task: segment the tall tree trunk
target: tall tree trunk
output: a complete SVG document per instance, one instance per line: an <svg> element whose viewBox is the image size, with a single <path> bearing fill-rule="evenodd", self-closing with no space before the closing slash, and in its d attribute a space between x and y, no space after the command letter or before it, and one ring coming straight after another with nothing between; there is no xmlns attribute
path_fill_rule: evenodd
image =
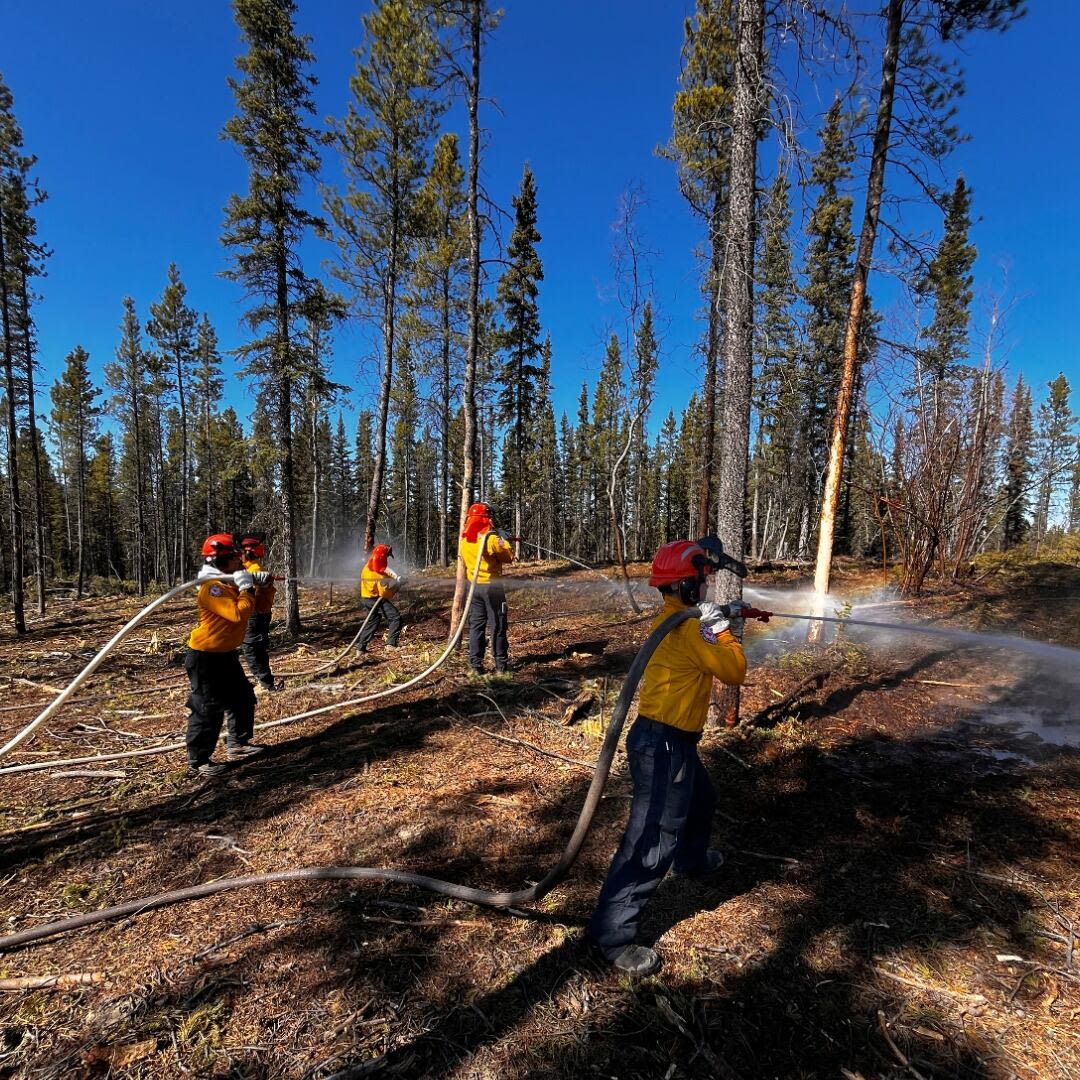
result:
<svg viewBox="0 0 1080 1080"><path fill-rule="evenodd" d="M189 562L189 456L186 396L183 375L183 366L179 348L176 348L176 361L177 387L181 430L181 473L180 492L179 549L177 572L179 581L186 581Z"/></svg>
<svg viewBox="0 0 1080 1080"><path fill-rule="evenodd" d="M475 384L479 344L479 302L481 257L481 229L478 211L479 130L478 109L479 101L482 27L484 0L472 0L470 28L471 76L468 82L469 160L467 202L467 223L469 238L468 334L463 385L463 413L464 427L461 494L458 530L463 529L468 507L474 499L477 416L475 394ZM467 570L459 558L457 562L450 633L454 632L462 614L466 589Z"/></svg>
<svg viewBox="0 0 1080 1080"><path fill-rule="evenodd" d="M291 416L292 379L290 373L290 337L287 252L287 240L284 234L284 226L277 225L276 285L276 308L278 339L275 350L278 369L277 419L281 444L281 487L282 541L285 563L285 596L286 630L292 636L298 636L302 629L299 607L297 554L295 532L295 500ZM277 222L284 222L284 212L279 200Z"/></svg>
<svg viewBox="0 0 1080 1080"><path fill-rule="evenodd" d="M318 412L317 403L313 402L311 417L311 452L313 468L310 545L308 569L309 577L315 577L318 530L319 508L320 476L321 465L319 456L318 433Z"/></svg>
<svg viewBox="0 0 1080 1080"><path fill-rule="evenodd" d="M439 466L440 470L439 515L440 524L439 535L439 561L442 566L449 565L449 525L450 503L449 458L449 443L451 416L450 397L451 391L450 368L451 345L450 310L450 280L448 274L443 278L441 302L442 307L441 346L441 429Z"/></svg>
<svg viewBox="0 0 1080 1080"><path fill-rule="evenodd" d="M22 511L19 484L17 438L17 405L14 369L10 300L8 285L8 266L5 253L3 219L0 214L0 313L2 317L4 378L7 400L7 418L8 438L7 456L11 527L12 589L13 622L17 634L24 634L26 630L23 589L24 559Z"/></svg>
<svg viewBox="0 0 1080 1080"><path fill-rule="evenodd" d="M858 369L860 331L883 192L894 100L901 27L903 19L903 0L889 0L878 110L864 216L852 282L843 354L843 367L831 437L828 464L821 509L814 586L820 613L830 586L833 542L843 467L848 418L852 405ZM823 623L811 623L808 636L812 642L820 639Z"/></svg>
<svg viewBox="0 0 1080 1080"><path fill-rule="evenodd" d="M85 573L86 493L86 424L85 405L81 398L76 399L77 416L77 458L77 575L76 598L82 599L84 589ZM79 392L81 396L81 386Z"/></svg>
<svg viewBox="0 0 1080 1080"><path fill-rule="evenodd" d="M41 455L37 427L33 353L30 328L29 293L26 268L24 264L21 268L20 292L24 361L28 413L27 417L33 469L35 498L33 533L34 538L35 572L38 615L44 615L46 610L46 562L44 492L41 462Z"/></svg>
<svg viewBox="0 0 1080 1080"><path fill-rule="evenodd" d="M716 443L716 397L720 341L720 304L714 301L709 306L703 393L704 401L702 444L702 483L698 494L697 515L705 529L710 518L711 501ZM724 208L721 197L718 193L714 200L713 211L710 221L710 243L711 247L709 288L719 297L724 262L721 217Z"/></svg>
<svg viewBox="0 0 1080 1080"><path fill-rule="evenodd" d="M752 380L754 240L757 136L762 103L764 0L742 0L738 10L736 71L732 123L730 207L721 293L724 321L723 362L723 409L718 486L718 533L726 551L736 559L743 560ZM739 688L726 686L717 699L726 724L738 723ZM741 598L741 580L725 572L716 579L715 595L722 603Z"/></svg>
<svg viewBox="0 0 1080 1080"><path fill-rule="evenodd" d="M397 273L399 255L400 233L399 208L396 208L391 226L387 279L384 288L383 313L383 344L384 352L378 414L374 466L365 530L365 553L369 556L374 547L376 526L385 473L387 432L394 349L395 345ZM396 191L396 184L392 184L392 189Z"/></svg>

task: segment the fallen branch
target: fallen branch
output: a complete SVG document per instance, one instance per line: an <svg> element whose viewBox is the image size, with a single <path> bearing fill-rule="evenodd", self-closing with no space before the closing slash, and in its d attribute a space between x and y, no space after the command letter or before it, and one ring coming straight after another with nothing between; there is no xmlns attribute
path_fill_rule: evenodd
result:
<svg viewBox="0 0 1080 1080"><path fill-rule="evenodd" d="M50 778L86 778L109 779L122 779L126 777L127 773L121 770L73 770L50 773Z"/></svg>
<svg viewBox="0 0 1080 1080"><path fill-rule="evenodd" d="M28 976L0 978L0 991L21 991L35 989L70 989L83 986L103 984L106 980L106 974L102 972L80 972L66 974L42 976Z"/></svg>
<svg viewBox="0 0 1080 1080"><path fill-rule="evenodd" d="M501 735L482 728L476 728L477 731L499 741L511 744L519 745L538 753L564 762L594 771L597 766L547 750L526 741Z"/></svg>
<svg viewBox="0 0 1080 1080"><path fill-rule="evenodd" d="M766 860L777 861L792 865L799 865L799 860L793 858L763 853L745 849L731 848L735 853L758 858Z"/></svg>
<svg viewBox="0 0 1080 1080"><path fill-rule="evenodd" d="M887 1023L883 1011L877 1010L877 1017L879 1026L885 1040L899 1063L905 1068L918 1080L926 1080L926 1077L913 1066L894 1041L888 1031Z"/></svg>

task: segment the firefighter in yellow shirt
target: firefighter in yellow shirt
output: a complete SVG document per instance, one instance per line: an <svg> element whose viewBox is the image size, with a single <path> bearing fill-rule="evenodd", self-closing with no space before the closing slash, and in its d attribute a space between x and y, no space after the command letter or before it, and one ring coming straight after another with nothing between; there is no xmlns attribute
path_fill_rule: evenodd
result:
<svg viewBox="0 0 1080 1080"><path fill-rule="evenodd" d="M270 574L255 575L243 568L240 550L232 534L219 533L208 536L201 550L205 561L198 577L205 578L198 590L198 623L190 635L184 663L191 685L186 743L190 769L201 776L217 776L226 766L211 761L226 714L228 718L227 755L229 761L243 760L266 749L250 742L254 731L255 695L240 663L239 650L256 603L256 587L269 584ZM231 575L233 580L215 579L220 575Z"/></svg>
<svg viewBox="0 0 1080 1080"><path fill-rule="evenodd" d="M357 646L359 653L366 654L371 640L377 630L384 622L388 628L387 647L397 648L401 627L400 612L392 601L401 586L401 579L388 565L388 559L394 556L392 547L384 544L375 545L361 573L361 605L370 612L378 601L378 608L366 621Z"/></svg>
<svg viewBox="0 0 1080 1080"><path fill-rule="evenodd" d="M260 688L268 692L274 692L280 689L271 672L269 653L272 610L276 592L273 583L256 587L254 612L248 622L242 645L242 652L250 673L257 680ZM266 556L265 534L251 532L243 534L240 543L244 568L254 575L262 573L264 569L262 563Z"/></svg>
<svg viewBox="0 0 1080 1080"><path fill-rule="evenodd" d="M459 545L459 556L463 561L467 576L471 579L480 557L479 570L469 612L469 662L473 671L482 675L487 642L486 631L490 624L492 649L496 673L506 673L508 666L508 612L504 590L501 580L503 566L513 560L513 552L510 543L501 533L494 531L489 508L485 503L476 503L469 507Z"/></svg>
<svg viewBox="0 0 1080 1080"><path fill-rule="evenodd" d="M626 750L635 789L628 822L588 927L588 935L615 967L630 974L647 975L658 969L661 961L654 950L634 943L645 907L671 866L677 874L693 876L713 871L723 863L723 854L708 847L716 795L696 749L707 715L713 678L732 686L744 682L746 664L740 640L742 602L725 605L699 602L706 576L715 565L713 548L723 557L719 541L711 537L699 542L678 541L661 546L654 559L649 584L660 589L664 606L651 625L654 630L671 614L695 605L701 607L701 619L688 618L665 637L645 668L639 700L639 714L627 737Z"/></svg>

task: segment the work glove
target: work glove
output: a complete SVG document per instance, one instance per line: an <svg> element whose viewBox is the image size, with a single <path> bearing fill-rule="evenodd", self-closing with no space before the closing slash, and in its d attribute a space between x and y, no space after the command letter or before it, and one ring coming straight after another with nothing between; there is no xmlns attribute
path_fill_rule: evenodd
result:
<svg viewBox="0 0 1080 1080"><path fill-rule="evenodd" d="M702 625L708 627L713 633L718 634L729 628L728 612L725 605L705 600L697 605L700 611L700 620Z"/></svg>
<svg viewBox="0 0 1080 1080"><path fill-rule="evenodd" d="M234 582L240 591L249 590L254 589L255 585L254 575L246 569L241 569L234 572L233 577Z"/></svg>
<svg viewBox="0 0 1080 1080"><path fill-rule="evenodd" d="M223 576L221 571L209 563L205 563L200 569L197 576L198 580L202 581L207 578L219 578Z"/></svg>
<svg viewBox="0 0 1080 1080"><path fill-rule="evenodd" d="M742 611L752 606L739 600L734 600L725 605L720 605L726 610L729 621L729 628L736 637L741 640L743 635L745 624L745 620L742 615Z"/></svg>
<svg viewBox="0 0 1080 1080"><path fill-rule="evenodd" d="M266 587L272 585L273 580L273 576L271 572L264 571L256 572L251 575L256 586L261 587Z"/></svg>

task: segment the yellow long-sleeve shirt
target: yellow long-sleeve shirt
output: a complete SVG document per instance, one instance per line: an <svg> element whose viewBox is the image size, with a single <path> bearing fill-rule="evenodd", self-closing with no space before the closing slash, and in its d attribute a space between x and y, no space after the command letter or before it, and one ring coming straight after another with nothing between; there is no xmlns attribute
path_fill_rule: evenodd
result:
<svg viewBox="0 0 1080 1080"><path fill-rule="evenodd" d="M503 565L512 561L513 555L511 544L494 533L489 531L479 536L476 541L470 541L461 536L459 540L459 555L464 562L467 576L471 579L476 566L478 552L483 544L484 553L480 561L480 567L477 579L478 584L490 582L492 578L501 577Z"/></svg>
<svg viewBox="0 0 1080 1080"><path fill-rule="evenodd" d="M362 599L390 598L395 594L400 586L398 579L390 574L389 570L379 572L370 566L370 560L362 568L360 587Z"/></svg>
<svg viewBox="0 0 1080 1080"><path fill-rule="evenodd" d="M272 584L265 586L257 586L255 592L255 613L271 613L276 593L276 587ZM254 560L244 561L244 568L253 574L262 572L263 568L259 562Z"/></svg>
<svg viewBox="0 0 1080 1080"><path fill-rule="evenodd" d="M255 591L247 590L241 593L234 584L228 581L213 580L202 583L198 593L198 623L189 636L188 645L191 649L203 652L222 653L238 649L244 638L248 621L255 608Z"/></svg>
<svg viewBox="0 0 1080 1080"><path fill-rule="evenodd" d="M745 679L746 664L742 646L728 629L716 634L697 619L687 619L665 637L650 660L644 673L639 700L639 714L691 733L702 732L707 716L712 679L716 678L729 685L740 685ZM664 619L685 607L675 596L665 596L663 608L651 625L655 630Z"/></svg>

